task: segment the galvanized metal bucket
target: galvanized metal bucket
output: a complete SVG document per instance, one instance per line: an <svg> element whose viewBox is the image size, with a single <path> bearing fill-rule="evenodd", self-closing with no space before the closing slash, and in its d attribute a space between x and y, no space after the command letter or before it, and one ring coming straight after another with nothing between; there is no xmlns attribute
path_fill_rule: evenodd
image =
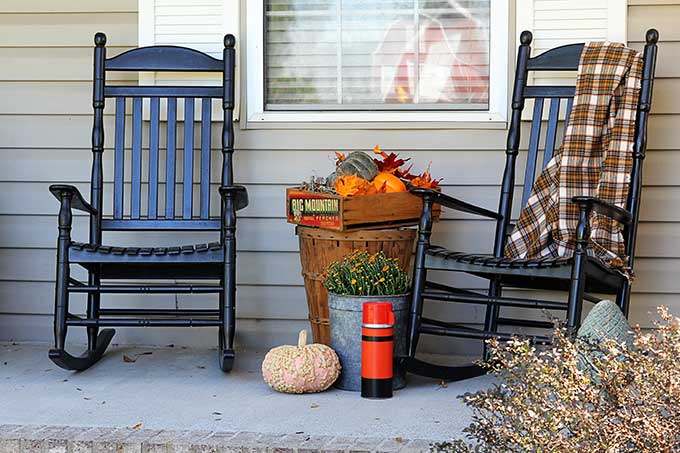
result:
<svg viewBox="0 0 680 453"><path fill-rule="evenodd" d="M362 313L363 303L379 301L391 302L395 318L394 337L394 358L406 356L407 350L407 340L406 336L408 315L408 309L410 298L409 294L390 296L352 296L329 293L328 297L330 320L330 345L338 355L342 366L342 371L334 386L342 390L361 391L361 342ZM393 390L405 387L405 373L400 367L395 359Z"/></svg>

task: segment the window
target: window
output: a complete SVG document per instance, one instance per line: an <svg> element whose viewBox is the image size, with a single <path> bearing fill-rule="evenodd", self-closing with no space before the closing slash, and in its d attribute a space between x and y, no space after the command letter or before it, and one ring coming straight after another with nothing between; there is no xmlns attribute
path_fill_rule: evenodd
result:
<svg viewBox="0 0 680 453"><path fill-rule="evenodd" d="M248 121L475 121L505 121L508 72L508 5L506 0L264 0L247 3L247 41Z"/></svg>
<svg viewBox="0 0 680 453"><path fill-rule="evenodd" d="M467 8L445 1L402 0L398 1L341 1L329 0L311 3L303 0L265 0L265 110L316 109L324 110L333 109L351 110L372 109L488 109L489 27L490 7L489 0L470 1Z"/></svg>
<svg viewBox="0 0 680 453"><path fill-rule="evenodd" d="M170 44L183 45L220 56L224 32L237 35L237 54L245 49L244 68L237 61L237 86L245 80L243 95L248 124L272 122L365 122L370 123L403 122L410 126L419 121L428 122L485 122L504 125L507 115L509 72L512 67L508 57L515 54L516 39L522 29L534 31L534 54L561 44L597 40L625 41L627 1L621 0L584 0L577 2L561 0L327 0L139 0L139 45ZM186 75L159 73L140 75L142 83L173 84L186 81ZM509 4L515 4L517 24L510 28ZM212 75L197 76L194 83L213 83ZM531 83L557 83L554 75L549 79L534 78ZM241 20L247 25L242 34L238 33Z"/></svg>

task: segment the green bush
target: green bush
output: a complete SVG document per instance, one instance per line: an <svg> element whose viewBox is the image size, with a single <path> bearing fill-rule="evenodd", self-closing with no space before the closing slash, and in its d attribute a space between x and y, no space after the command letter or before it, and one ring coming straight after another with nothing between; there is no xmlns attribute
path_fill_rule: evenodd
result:
<svg viewBox="0 0 680 453"><path fill-rule="evenodd" d="M382 251L375 254L370 254L364 251L356 251L344 257L342 261L335 261L326 268L326 278L324 283L329 292L342 295L371 296L382 296L406 294L409 290L409 276L399 265L398 258L388 258Z"/></svg>

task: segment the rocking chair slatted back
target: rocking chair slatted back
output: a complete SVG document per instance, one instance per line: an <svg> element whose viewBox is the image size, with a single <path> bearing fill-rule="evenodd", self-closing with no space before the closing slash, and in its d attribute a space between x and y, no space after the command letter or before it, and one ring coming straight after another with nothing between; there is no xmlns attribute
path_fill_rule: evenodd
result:
<svg viewBox="0 0 680 453"><path fill-rule="evenodd" d="M520 209L526 205L537 176L547 165L560 145L561 137L558 136L558 123L562 118L565 132L574 101L575 86L533 86L527 84L529 71L558 71L577 72L584 44L575 44L558 47L532 58L530 56L532 35L528 32L524 32L521 37L512 102L512 114L507 146L505 171L503 176L499 212L503 217L497 224L494 252L495 257L501 257L508 236L512 230L510 222L513 204L513 195L515 187L515 167L519 152L522 115L526 99L533 99L534 105L532 117ZM641 170L645 146L648 112L651 101L652 83L652 75L656 57L656 45L648 44L643 52L645 62L640 104L636 126L636 135L630 194L626 208L633 214L635 221L623 231L628 255L632 258L639 208L639 199L641 184ZM543 135L545 100L550 100L547 118L547 125ZM543 142L543 154L542 165L537 165L542 140ZM564 105L564 118L559 116ZM656 42L648 38L648 43Z"/></svg>
<svg viewBox="0 0 680 453"><path fill-rule="evenodd" d="M101 220L101 230L176 230L181 229L220 230L220 220L210 220L211 154L211 127L213 99L222 99L225 104L224 132L225 140L222 184L230 184L232 172L230 155L233 149L232 99L223 99L233 76L229 65L233 65L233 49L225 49L225 63L201 53L181 47L165 46L161 47L135 49L110 59L103 59L102 66L94 69L102 75L95 78L95 90L101 90L103 99L115 97L113 217ZM225 87L205 86L113 86L105 84L106 73L111 70L122 71L218 71L224 73ZM164 135L166 140L164 169L159 168L162 160L161 135L161 111L164 104L167 121ZM178 99L184 101L182 143L178 145L178 132L177 117ZM148 153L143 146L145 132L143 116L145 108L149 108ZM130 168L129 214L126 214L126 171ZM131 153L126 155L126 127L131 127ZM143 163L148 155L148 184L145 191ZM165 210L159 212L159 194L164 190ZM199 153L194 149L195 134L200 135ZM130 102L132 110L131 123L127 124L127 110ZM177 182L177 165L181 165L182 180ZM196 163L199 159L198 181L194 181ZM177 205L177 191L181 199L181 209ZM93 174L93 178L101 178L101 174ZM195 118L198 109L200 119ZM201 122L195 130L195 122ZM161 182L164 171L165 183ZM148 106L143 102L148 98ZM195 194L198 202L195 207Z"/></svg>
<svg viewBox="0 0 680 453"><path fill-rule="evenodd" d="M521 207L526 206L529 197L539 170L544 169L552 158L556 149L560 144L558 140L558 125L561 107L565 101L566 109L564 123L564 128L566 132L566 126L573 102L573 92L569 95L567 90L562 90L562 87L542 87L541 93L546 93L542 96L534 98L534 105L528 149L526 168L521 201ZM542 129L545 122L543 118L547 99L549 102L547 123L545 132L542 136ZM541 137L544 141L542 165L538 166L538 160ZM554 88L553 94L559 93L559 96L549 97L549 88ZM534 96L525 96L529 98Z"/></svg>
<svg viewBox="0 0 680 453"><path fill-rule="evenodd" d="M538 173L545 168L559 145L557 141L557 128L562 100L566 101L567 108L564 119L565 131L573 100L576 86L526 86L526 75L522 89L521 100L533 99L534 103L525 173L521 201L522 208L526 205ZM528 58L528 52L525 56L526 71L577 71L584 44L574 44L553 49L533 58ZM547 128L543 136L541 134L544 121L543 115L545 102L550 99L547 122ZM540 143L542 136L544 141L542 165L538 167L538 157Z"/></svg>

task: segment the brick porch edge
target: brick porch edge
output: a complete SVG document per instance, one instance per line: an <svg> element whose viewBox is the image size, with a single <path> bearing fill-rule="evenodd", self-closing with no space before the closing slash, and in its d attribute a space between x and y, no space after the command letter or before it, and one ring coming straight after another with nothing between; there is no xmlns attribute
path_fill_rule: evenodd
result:
<svg viewBox="0 0 680 453"><path fill-rule="evenodd" d="M315 452L324 453L349 452L353 453L386 452L412 453L430 451L430 445L434 442L422 439L412 440L397 438L362 438L307 435L303 433L280 435L249 432L186 431L120 428L57 426L0 425L0 453L97 453L101 452L114 453L177 453L181 452L230 453L234 452L247 453L310 453Z"/></svg>

